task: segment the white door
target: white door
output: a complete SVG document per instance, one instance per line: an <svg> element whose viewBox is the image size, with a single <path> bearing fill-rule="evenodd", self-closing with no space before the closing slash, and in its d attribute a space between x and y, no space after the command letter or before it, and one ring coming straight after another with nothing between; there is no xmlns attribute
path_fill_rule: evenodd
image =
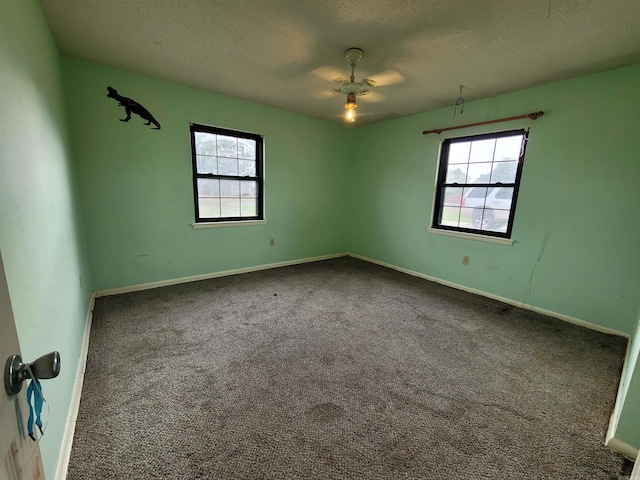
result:
<svg viewBox="0 0 640 480"><path fill-rule="evenodd" d="M1 253L0 251L0 362L3 378L0 395L0 480L39 480L45 478L39 449L37 444L27 435L26 427L29 411L26 399L26 381L19 394L14 396L9 396L6 392L4 386L4 371L7 358L15 354L20 354L20 350L7 284ZM23 361L30 361L33 359L23 359Z"/></svg>

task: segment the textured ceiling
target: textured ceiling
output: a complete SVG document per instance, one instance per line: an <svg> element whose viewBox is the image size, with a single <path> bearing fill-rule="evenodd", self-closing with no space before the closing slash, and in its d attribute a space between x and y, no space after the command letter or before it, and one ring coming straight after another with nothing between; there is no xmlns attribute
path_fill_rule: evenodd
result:
<svg viewBox="0 0 640 480"><path fill-rule="evenodd" d="M366 53L356 68L356 82L368 77L379 81L372 94L358 98L358 124L367 124L455 104L460 85L464 85L464 99L468 101L640 62L640 0L369 0L363 1L303 0L39 0L62 54L333 121L343 122L345 95L332 92L339 85L330 81L337 76L348 77L351 70L343 53L350 47L359 47Z"/></svg>

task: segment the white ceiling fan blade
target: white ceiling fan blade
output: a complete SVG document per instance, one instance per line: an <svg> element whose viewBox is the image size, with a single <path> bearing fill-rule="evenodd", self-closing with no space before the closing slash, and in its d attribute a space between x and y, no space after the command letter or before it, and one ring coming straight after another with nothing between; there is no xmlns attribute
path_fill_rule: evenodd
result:
<svg viewBox="0 0 640 480"><path fill-rule="evenodd" d="M310 73L318 77L328 81L339 83L346 81L346 79L343 72L335 68L327 66L322 66L324 67L319 67L311 71Z"/></svg>
<svg viewBox="0 0 640 480"><path fill-rule="evenodd" d="M370 85L378 87L390 85L403 82L405 81L405 77L400 73L394 70L387 70L369 77L363 81Z"/></svg>
<svg viewBox="0 0 640 480"><path fill-rule="evenodd" d="M335 95L340 92L337 92L333 90L327 90L323 91L315 92L312 96L319 99L324 99L335 96Z"/></svg>
<svg viewBox="0 0 640 480"><path fill-rule="evenodd" d="M365 93L357 96L359 97L357 98L361 98L368 103L375 103L383 101L385 98L384 96L376 92L372 91L368 91Z"/></svg>

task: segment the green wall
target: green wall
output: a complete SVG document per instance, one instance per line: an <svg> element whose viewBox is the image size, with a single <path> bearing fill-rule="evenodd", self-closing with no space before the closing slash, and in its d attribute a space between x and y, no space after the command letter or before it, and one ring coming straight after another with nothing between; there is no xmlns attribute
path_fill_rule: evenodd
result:
<svg viewBox="0 0 640 480"><path fill-rule="evenodd" d="M53 478L66 422L79 357L84 325L91 294L93 288L77 219L66 136L58 53L38 3L32 0L0 1L0 242L17 330L24 360L30 361L43 354L58 349L62 360L60 377L43 382L43 392L50 405L51 413L46 432L40 444L47 478Z"/></svg>
<svg viewBox="0 0 640 480"><path fill-rule="evenodd" d="M350 201L352 206L349 235L349 250L358 254L515 301L522 302L629 334L634 331L639 303L637 293L640 289L640 235L638 182L640 178L640 88L640 69L639 65L467 103L463 114L452 120L452 107L355 129L354 175ZM524 127L531 127L512 237L516 241L512 247L427 233L433 201L440 138ZM422 130L470 123L534 112L542 109L546 114L536 121L524 120L423 136ZM462 255L470 255L469 266L462 265Z"/></svg>
<svg viewBox="0 0 640 480"><path fill-rule="evenodd" d="M345 170L350 159L351 132L340 125L79 60L64 57L63 65L74 156L95 290L100 290L343 252L345 244ZM194 230L190 225L194 222L189 122L211 125L263 134L265 138L265 225ZM163 125L160 131L149 129L135 114L129 124L117 120L126 116L115 100L106 97L106 86L113 86L123 95L140 101ZM270 238L275 238L275 246L269 246Z"/></svg>

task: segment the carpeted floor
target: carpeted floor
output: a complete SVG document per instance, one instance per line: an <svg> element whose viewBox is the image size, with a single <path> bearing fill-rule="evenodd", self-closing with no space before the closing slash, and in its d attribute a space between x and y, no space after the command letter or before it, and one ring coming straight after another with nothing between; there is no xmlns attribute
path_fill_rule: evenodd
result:
<svg viewBox="0 0 640 480"><path fill-rule="evenodd" d="M86 375L69 468L68 479L502 479L611 479L630 474L632 464L603 446L627 341L347 257L96 299Z"/></svg>

